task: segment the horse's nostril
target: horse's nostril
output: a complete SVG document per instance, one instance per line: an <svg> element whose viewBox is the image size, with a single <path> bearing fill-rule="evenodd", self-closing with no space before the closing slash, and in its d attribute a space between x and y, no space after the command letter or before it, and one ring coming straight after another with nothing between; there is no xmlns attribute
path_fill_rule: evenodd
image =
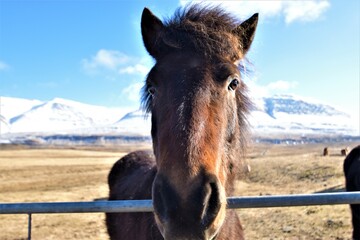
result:
<svg viewBox="0 0 360 240"><path fill-rule="evenodd" d="M207 192L204 199L204 209L202 218L201 222L204 227L207 228L213 223L219 212L221 208L221 204L219 188L218 184L215 182L210 182L206 188Z"/></svg>

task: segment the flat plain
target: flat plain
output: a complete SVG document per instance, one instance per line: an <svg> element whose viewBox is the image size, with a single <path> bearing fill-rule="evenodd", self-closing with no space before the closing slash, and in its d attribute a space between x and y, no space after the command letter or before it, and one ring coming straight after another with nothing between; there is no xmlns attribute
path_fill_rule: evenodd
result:
<svg viewBox="0 0 360 240"><path fill-rule="evenodd" d="M133 146L125 145L115 147L57 148L45 149L16 146L6 147L0 145L0 202L4 203L19 202L52 202L75 201L91 201L101 198L106 198L108 193L107 180L107 175L112 165L122 156L135 149L150 149L150 145ZM252 170L237 181L236 196L249 196L308 193L342 191L344 187L344 179L342 169L344 157L340 155L340 150L346 146L355 147L356 143L338 143L327 145L330 149L330 156L322 157L322 151L325 144L285 145L254 144L248 151L246 159ZM245 230L246 239L351 239L351 217L348 205L334 205L330 206L314 206L252 209L243 209L237 210ZM91 240L108 239L104 222L104 213L85 213L81 214L33 214L32 239L87 239ZM0 240L18 240L27 238L27 215L0 215Z"/></svg>

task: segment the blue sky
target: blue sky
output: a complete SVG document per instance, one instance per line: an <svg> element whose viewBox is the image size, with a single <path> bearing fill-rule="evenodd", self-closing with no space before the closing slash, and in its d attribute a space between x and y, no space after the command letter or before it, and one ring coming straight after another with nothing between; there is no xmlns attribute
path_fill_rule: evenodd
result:
<svg viewBox="0 0 360 240"><path fill-rule="evenodd" d="M160 18L169 17L177 7L184 5L185 1L112 1L58 0L20 1L0 0L0 96L5 96L47 100L57 97L65 98L92 104L108 106L138 106L138 92L153 61L147 54L143 46L140 31L140 19L143 8L147 6ZM215 1L244 20L255 12L260 12L260 21L254 43L248 56L252 64L252 72L247 82L251 87L254 95L291 94L312 98L334 105L358 117L359 113L359 92L360 1L356 0L311 0L303 1Z"/></svg>

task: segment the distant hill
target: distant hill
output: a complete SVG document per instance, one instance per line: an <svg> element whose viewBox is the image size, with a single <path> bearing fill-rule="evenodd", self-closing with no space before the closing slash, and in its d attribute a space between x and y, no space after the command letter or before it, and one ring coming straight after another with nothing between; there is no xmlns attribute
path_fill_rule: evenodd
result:
<svg viewBox="0 0 360 240"><path fill-rule="evenodd" d="M32 100L16 98L1 97L0 116L0 140L7 142L12 139L27 136L41 136L42 141L49 141L50 136L56 136L63 141L68 141L90 135L103 136L120 136L130 139L150 139L151 116L145 116L141 110L126 108L111 108L86 104L65 99L57 98L47 101ZM254 99L255 107L248 119L255 137L267 137L271 135L279 135L283 136L294 135L302 136L319 135L359 135L350 115L329 105L289 95L277 95L272 97L265 97ZM78 137L59 137L59 135L76 136ZM91 141L100 141L95 139Z"/></svg>
<svg viewBox="0 0 360 240"><path fill-rule="evenodd" d="M131 109L127 108L111 108L91 105L65 99L57 98L44 102L36 100L31 100L15 98L1 97L1 112L8 123L8 127L7 132L13 133L30 132L41 132L46 133L66 131L69 132L75 131L76 132L82 129L96 128L100 126L106 126L112 124L118 119L125 115Z"/></svg>
<svg viewBox="0 0 360 240"><path fill-rule="evenodd" d="M291 134L348 134L350 135L357 134L356 127L354 125L354 121L350 115L335 108L329 105L289 95L277 95L272 97L264 97L256 100L256 106L249 119L255 133L260 134L272 133Z"/></svg>
<svg viewBox="0 0 360 240"><path fill-rule="evenodd" d="M270 117L276 118L277 114L283 113L295 115L307 115L328 116L339 116L350 117L349 115L343 112L339 111L332 107L328 105L317 103L306 102L305 100L289 95L277 95L273 97L263 97L265 111Z"/></svg>

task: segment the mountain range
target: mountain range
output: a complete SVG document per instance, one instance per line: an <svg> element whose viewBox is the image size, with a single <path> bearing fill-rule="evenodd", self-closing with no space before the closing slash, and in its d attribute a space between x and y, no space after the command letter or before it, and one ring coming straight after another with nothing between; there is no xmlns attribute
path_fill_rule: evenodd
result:
<svg viewBox="0 0 360 240"><path fill-rule="evenodd" d="M96 106L65 99L57 98L47 101L33 100L8 97L0 97L0 139L10 139L21 136L42 135L40 136L59 135L91 135L114 136L134 136L149 137L150 133L151 117L147 116L140 110L128 108L113 108L101 106ZM358 135L357 124L350 115L329 105L290 95L277 95L270 97L263 97L254 99L255 107L248 119L249 123L254 134L262 137L275 134L290 135L309 135L314 134L319 135Z"/></svg>

